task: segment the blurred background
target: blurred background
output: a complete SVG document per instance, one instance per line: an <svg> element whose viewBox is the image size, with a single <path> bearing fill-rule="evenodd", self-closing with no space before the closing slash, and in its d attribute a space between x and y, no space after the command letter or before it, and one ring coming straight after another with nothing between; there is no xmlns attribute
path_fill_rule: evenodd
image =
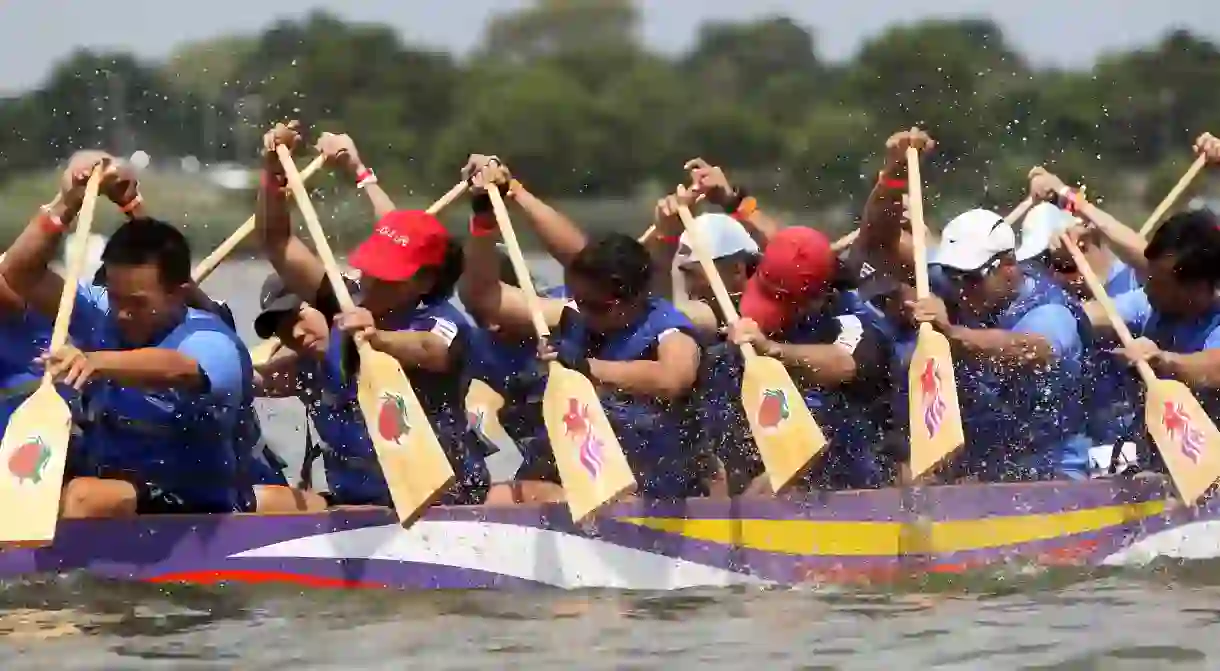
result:
<svg viewBox="0 0 1220 671"><path fill-rule="evenodd" d="M449 187L472 150L502 155L520 178L588 227L641 231L650 221L653 201L682 178L682 161L698 154L720 165L793 221L845 233L871 184L880 147L891 132L916 124L929 128L940 146L925 174L931 224L979 202L1006 211L1022 197L1027 169L1042 162L1131 220L1160 199L1190 161L1189 142L1203 130L1220 131L1220 15L1203 0L1149 3L929 0L913 10L894 0L858 4L813 0L777 2L582 0L318 3L224 0L195 3L119 0L101 4L48 0L6 4L0 38L0 187L0 237L10 241L32 208L54 194L52 172L75 148L102 147L125 157L138 150L151 155L145 190L157 213L185 226L199 245L216 243L250 214L257 139L273 121L299 117L311 131L349 132L399 205L428 202ZM368 212L345 177L315 180L322 210L343 246L368 229Z"/></svg>

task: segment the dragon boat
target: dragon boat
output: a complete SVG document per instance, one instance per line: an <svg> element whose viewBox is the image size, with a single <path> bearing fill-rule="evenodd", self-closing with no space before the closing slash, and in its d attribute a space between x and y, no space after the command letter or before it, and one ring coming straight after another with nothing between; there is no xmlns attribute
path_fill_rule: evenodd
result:
<svg viewBox="0 0 1220 671"><path fill-rule="evenodd" d="M1166 484L1158 479L1109 479L1080 482L958 485L816 493L800 498L693 499L679 502L630 501L610 507L584 525L575 526L563 505L496 507L436 507L407 529L385 510L338 510L314 514L165 516L61 522L52 546L0 550L0 579L79 571L105 578L164 583L289 583L321 588L456 589L585 588L659 590L738 585L778 586L895 578L911 574L960 573L1011 560L1041 565L1122 565L1146 563L1158 557L1201 559L1220 557L1220 503L1211 500L1193 508L1174 504Z"/></svg>

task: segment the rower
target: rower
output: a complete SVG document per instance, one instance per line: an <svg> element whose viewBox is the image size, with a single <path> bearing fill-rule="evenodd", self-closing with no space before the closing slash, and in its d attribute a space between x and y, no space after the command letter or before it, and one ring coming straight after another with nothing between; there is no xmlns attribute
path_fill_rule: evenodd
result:
<svg viewBox="0 0 1220 671"><path fill-rule="evenodd" d="M562 365L585 375L597 386L608 417L638 482L638 494L651 498L675 499L702 494L697 470L693 466L694 451L686 446L694 415L690 398L698 372L699 352L690 322L668 301L647 296L652 271L647 253L641 244L627 236L612 234L589 240L566 268L567 287L574 298L563 312L546 357L555 357ZM497 500L515 500L524 486L553 500L562 496L552 455L547 480L497 485ZM539 432L539 440L545 441L545 432Z"/></svg>
<svg viewBox="0 0 1220 671"><path fill-rule="evenodd" d="M1061 245L1060 235L1070 231L1090 266L1102 279L1108 295L1117 296L1140 288L1139 278L1135 270L1112 253L1099 229L1073 226L1074 216L1051 202L1040 202L1029 210L1023 223L1022 239L1016 253L1018 260L1032 273L1045 273L1078 300L1087 301L1092 299L1073 258ZM1103 332L1094 329L1094 342L1083 362L1082 396L1085 409L1086 432L1093 446L1090 450L1090 468L1095 472L1109 469L1115 450L1120 450L1133 436L1137 413L1134 396L1126 388L1130 383L1130 373L1126 365L1111 351L1118 345L1114 339L1102 337ZM1052 175L1035 169L1035 188L1055 188L1063 185Z"/></svg>
<svg viewBox="0 0 1220 671"><path fill-rule="evenodd" d="M279 124L264 137L265 161L256 226L263 239L264 251L289 292L305 300L335 326L327 340L327 352L316 372L321 389L325 420L315 425L322 440L332 449L325 463L332 505L391 505L389 490L376 462L375 452L356 399L354 335L365 339L372 347L397 359L406 371L456 475L456 482L440 499L445 504L477 504L485 500L489 478L480 443L468 432L464 403L469 384L465 363L467 321L450 302L462 265L461 249L435 217L421 211L391 210L379 218L373 232L349 257L350 264L360 272L360 306L342 313L320 259L292 231L290 211L284 188L286 179L275 149L277 145L293 146L299 139L294 125ZM349 138L331 135L319 142L319 151L333 163L348 168L363 187L375 185L375 175L360 163Z"/></svg>
<svg viewBox="0 0 1220 671"><path fill-rule="evenodd" d="M698 433L692 442L707 450L710 462L704 466L711 494L719 496L741 493L762 469L759 453L753 448L747 420L740 402L740 362L733 345L725 341L724 332L727 323L716 302L708 279L695 255L690 232L685 230L678 216L678 207L694 205L694 191L679 186L676 192L658 201L654 217L654 233L646 242L653 263L655 292L663 296L673 295L673 301L695 326L704 349L695 399ZM733 301L738 303L748 280L757 266L760 252L758 243L741 222L726 214L713 212L698 215L692 222L699 240L717 268ZM688 295L679 295L672 283L669 269L677 265Z"/></svg>
<svg viewBox="0 0 1220 671"><path fill-rule="evenodd" d="M1117 348L1116 354L1130 364L1146 360L1160 376L1178 380L1195 390L1197 398L1209 416L1220 417L1220 301L1217 297L1220 279L1220 220L1208 210L1196 210L1173 215L1154 233L1144 252L1147 263L1148 277L1144 288L1113 297L1117 311L1137 339L1131 348ZM1107 319L1099 305L1089 302L1085 307L1096 329L1108 332ZM1148 453L1145 431L1138 431L1135 441L1144 455ZM1132 380L1124 388L1128 393L1139 394ZM1156 462L1143 461L1146 467Z"/></svg>
<svg viewBox="0 0 1220 671"><path fill-rule="evenodd" d="M944 334L959 353L955 359L967 448L949 475L998 480L1086 476L1089 440L1084 434L1081 380L1082 362L1093 335L1079 303L1044 275L1027 273L1016 261L1014 231L997 213L974 209L955 218L943 229L940 244L929 269L934 295L916 302L913 286L914 255L909 231L904 229L901 196L907 191L905 152L908 145L925 151L934 144L925 132L915 129L895 134L887 142L886 163L866 206L861 233L855 244L864 259L899 283L901 302L915 322L930 322ZM914 341L914 330L900 323L899 348L909 351Z"/></svg>
<svg viewBox="0 0 1220 671"><path fill-rule="evenodd" d="M189 246L181 231L164 222L139 217L117 228L101 254L107 287L80 284L70 329L74 343L48 353L40 359L59 383L85 392L82 449L89 463L90 474L72 479L64 489L62 515L67 518L128 516L139 513L183 513L232 512L240 508L235 439L242 405L250 393L253 372L249 356L237 335L216 316L187 306L192 286ZM84 183L98 162L112 160L100 152L79 152L69 163L59 204L45 208L24 230L0 266L5 281L35 309L48 315L55 314L64 286L61 278L47 267L70 223L82 205ZM115 197L122 172L103 182L108 196Z"/></svg>
<svg viewBox="0 0 1220 671"><path fill-rule="evenodd" d="M887 341L860 299L843 280L845 271L825 235L811 228L791 227L774 234L741 298L742 320L730 327L730 339L736 343L752 343L760 354L777 358L787 366L804 394L804 401L828 435L829 447L824 459L803 479L801 485L818 489L869 488L882 485L882 474L873 450L883 439L890 408L885 392L890 388ZM770 488L765 476L759 476L750 490L759 493Z"/></svg>

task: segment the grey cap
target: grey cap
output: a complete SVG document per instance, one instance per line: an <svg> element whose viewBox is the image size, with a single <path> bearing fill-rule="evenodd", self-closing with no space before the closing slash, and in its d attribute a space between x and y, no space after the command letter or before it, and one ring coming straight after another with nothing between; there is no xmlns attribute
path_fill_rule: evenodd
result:
<svg viewBox="0 0 1220 671"><path fill-rule="evenodd" d="M265 339L274 335L279 318L286 313L298 311L305 301L288 290L277 273L272 273L265 280L260 291L260 300L261 312L254 322L254 328L257 335Z"/></svg>

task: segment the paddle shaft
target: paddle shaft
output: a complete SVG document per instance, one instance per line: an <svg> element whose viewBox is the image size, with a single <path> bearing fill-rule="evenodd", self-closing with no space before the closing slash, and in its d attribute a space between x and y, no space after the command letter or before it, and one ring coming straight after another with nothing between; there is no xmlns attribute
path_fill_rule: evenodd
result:
<svg viewBox="0 0 1220 671"><path fill-rule="evenodd" d="M101 182L106 169L105 164L99 164L94 169L87 184L84 198L76 226L68 247L71 251L63 279L63 289L49 344L49 350L53 351L63 346L67 340L69 325L77 293L77 289L87 256L87 241L90 234ZM44 384L52 382L49 370L43 377Z"/></svg>
<svg viewBox="0 0 1220 671"><path fill-rule="evenodd" d="M1102 283L1089 264L1083 253L1073 241L1065 234L1061 234L1060 238L1063 245L1071 255L1081 275L1094 297L1105 313L1121 343L1125 347L1129 347L1134 343L1135 339L1117 309ZM1145 360L1135 364L1140 376L1146 384L1151 384L1158 379L1151 367Z"/></svg>
<svg viewBox="0 0 1220 671"><path fill-rule="evenodd" d="M918 151L913 147L907 147L906 153L908 189L909 199L908 207L912 228L912 238L917 298L922 299L930 296L930 287L927 263L927 249L926 245L927 231L924 219L923 208L921 175Z"/></svg>
<svg viewBox="0 0 1220 671"><path fill-rule="evenodd" d="M679 207L679 216L686 229L691 248L705 273L717 302L729 325L741 319L721 276L694 225L694 219L688 207L684 205ZM744 357L748 359L758 355L751 343L744 343L739 346Z"/></svg>
<svg viewBox="0 0 1220 671"><path fill-rule="evenodd" d="M192 273L192 277L196 283L202 282L248 235L254 231L255 227L256 215L252 215L211 253L196 265ZM325 161L325 157L319 155L300 172L301 180L307 180L321 168Z"/></svg>
<svg viewBox="0 0 1220 671"><path fill-rule="evenodd" d="M544 318L541 300L536 291L502 196L497 188L488 188L486 191L490 198L498 225L517 279L525 297L533 325L540 339L545 339L551 334Z"/></svg>
<svg viewBox="0 0 1220 671"><path fill-rule="evenodd" d="M1176 202L1207 163L1206 155L1200 154L1178 182L1147 219L1139 231L1142 238L1149 239L1159 226L1163 217L1170 207Z"/></svg>

